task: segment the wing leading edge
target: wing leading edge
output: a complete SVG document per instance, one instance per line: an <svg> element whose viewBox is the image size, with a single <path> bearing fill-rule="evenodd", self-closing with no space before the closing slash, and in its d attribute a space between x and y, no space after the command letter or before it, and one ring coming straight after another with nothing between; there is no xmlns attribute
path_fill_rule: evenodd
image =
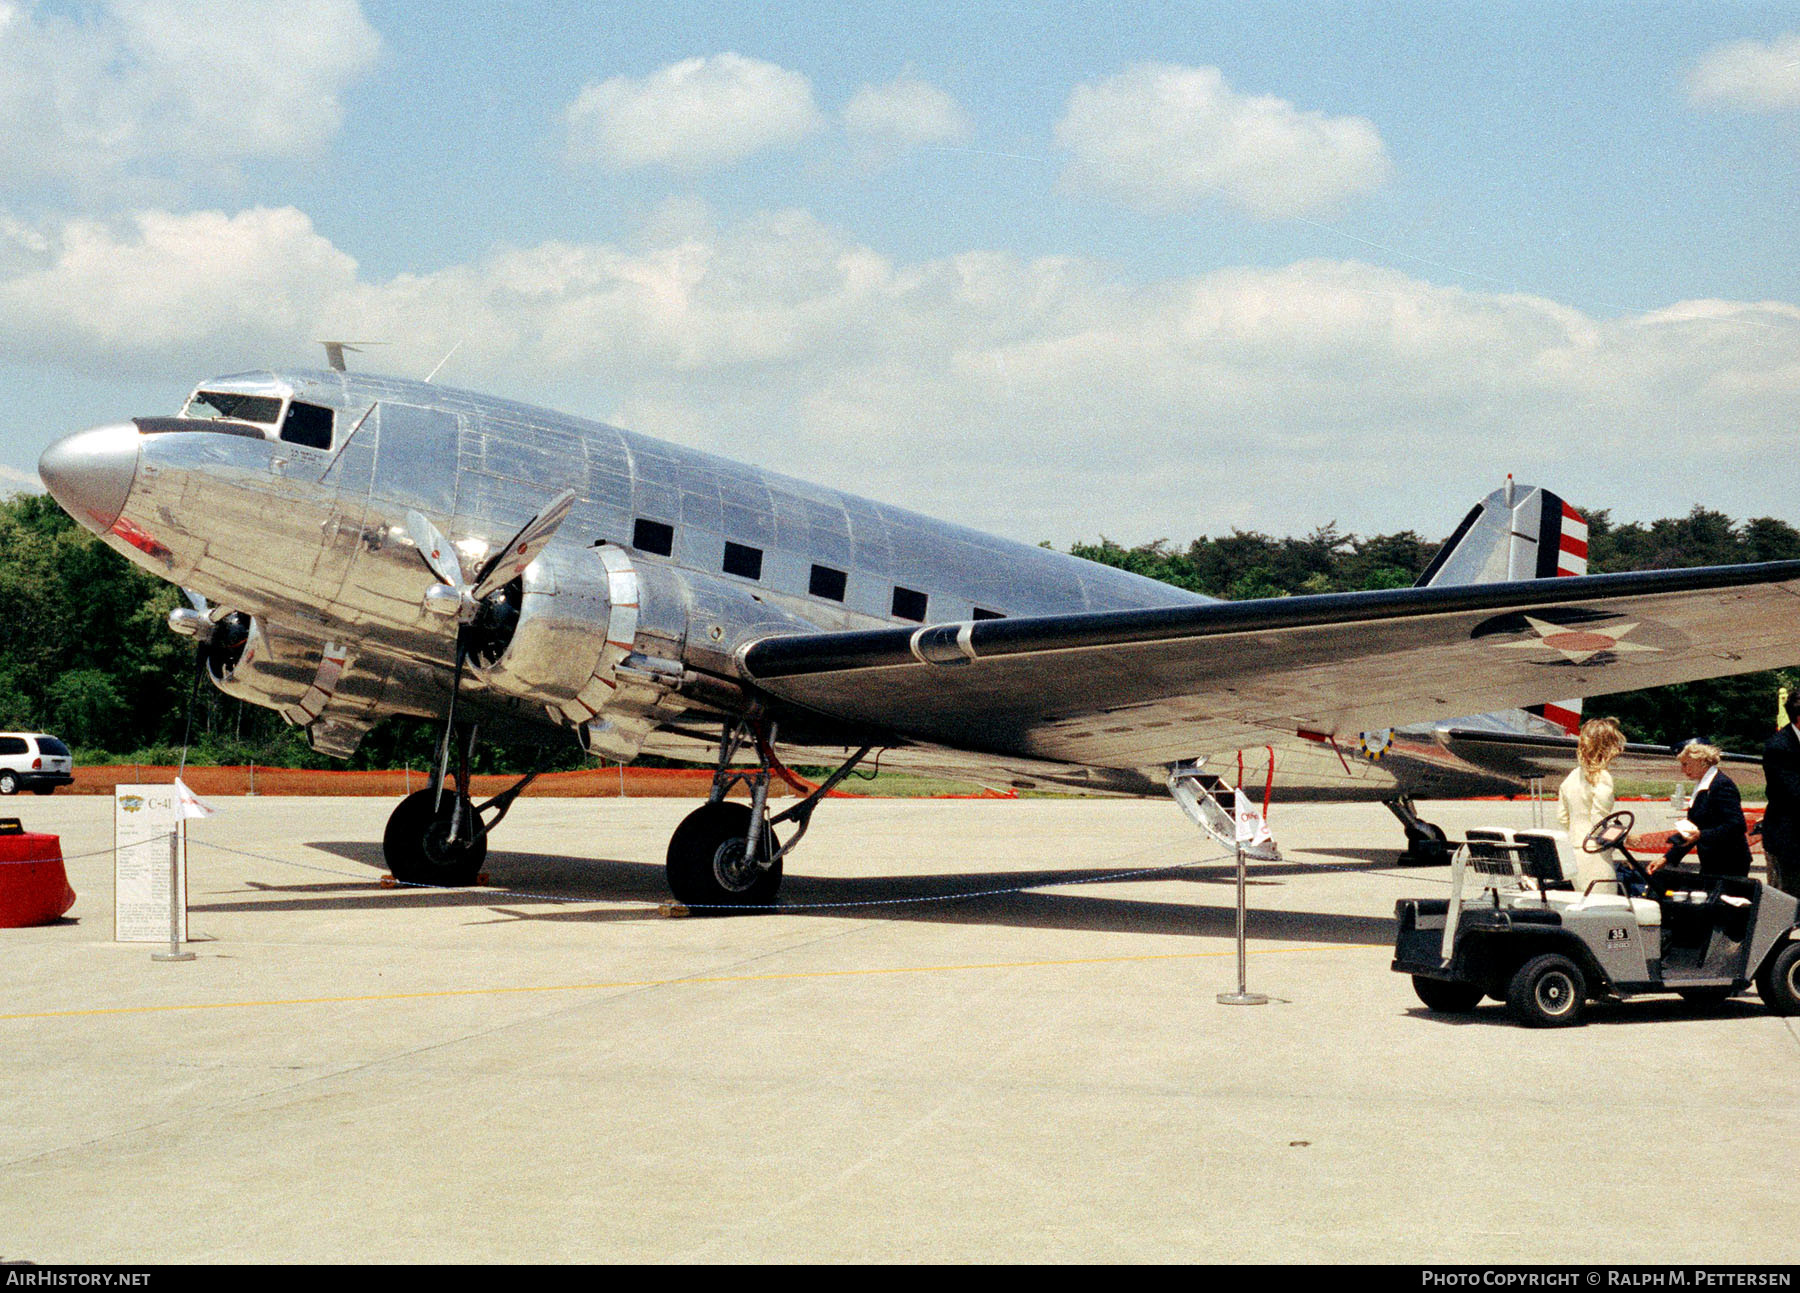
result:
<svg viewBox="0 0 1800 1293"><path fill-rule="evenodd" d="M1145 767L1297 733L1333 735L1800 663L1800 561L1478 585L1391 590L770 638L751 643L738 657L747 678L775 698L875 731L968 749L1117 768Z"/></svg>

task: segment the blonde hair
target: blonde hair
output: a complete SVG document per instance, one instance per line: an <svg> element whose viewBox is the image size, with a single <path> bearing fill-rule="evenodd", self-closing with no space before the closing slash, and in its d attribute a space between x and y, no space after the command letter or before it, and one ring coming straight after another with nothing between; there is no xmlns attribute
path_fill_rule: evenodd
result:
<svg viewBox="0 0 1800 1293"><path fill-rule="evenodd" d="M1579 764L1590 784L1623 750L1626 742L1617 720L1612 718L1595 718L1584 723L1580 729L1577 750Z"/></svg>
<svg viewBox="0 0 1800 1293"><path fill-rule="evenodd" d="M1678 759L1690 759L1715 767L1721 760L1723 752L1719 747L1696 741L1687 744L1679 751Z"/></svg>

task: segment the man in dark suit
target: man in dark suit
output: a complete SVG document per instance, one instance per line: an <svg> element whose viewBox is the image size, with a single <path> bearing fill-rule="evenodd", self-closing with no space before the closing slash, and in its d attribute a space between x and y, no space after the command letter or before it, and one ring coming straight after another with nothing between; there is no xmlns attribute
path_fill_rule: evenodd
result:
<svg viewBox="0 0 1800 1293"><path fill-rule="evenodd" d="M1771 886L1792 894L1800 893L1800 729L1791 723L1782 728L1765 744L1762 757L1767 780L1767 809L1763 825L1763 842Z"/></svg>
<svg viewBox="0 0 1800 1293"><path fill-rule="evenodd" d="M1701 876L1748 876L1751 859L1740 793L1734 783L1719 769L1720 749L1698 741L1690 741L1683 746L1678 757L1682 776L1698 782L1685 820L1678 826L1675 837L1662 859L1646 868L1653 874L1665 865L1678 862L1691 851L1698 853Z"/></svg>

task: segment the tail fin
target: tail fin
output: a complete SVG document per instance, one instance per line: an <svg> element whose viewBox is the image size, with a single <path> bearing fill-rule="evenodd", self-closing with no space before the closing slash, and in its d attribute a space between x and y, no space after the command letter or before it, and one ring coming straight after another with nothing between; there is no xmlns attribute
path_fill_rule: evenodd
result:
<svg viewBox="0 0 1800 1293"><path fill-rule="evenodd" d="M1416 586L1479 584L1587 573L1587 526L1584 518L1560 497L1542 488L1515 485L1509 476L1507 485L1488 496L1472 509L1419 578Z"/></svg>
<svg viewBox="0 0 1800 1293"><path fill-rule="evenodd" d="M1541 488L1516 485L1509 474L1506 486L1493 492L1472 509L1430 563L1415 586L1449 586L1586 575L1588 536L1586 520L1559 496ZM1575 733L1580 725L1581 701L1571 700L1530 707L1528 712L1569 733Z"/></svg>

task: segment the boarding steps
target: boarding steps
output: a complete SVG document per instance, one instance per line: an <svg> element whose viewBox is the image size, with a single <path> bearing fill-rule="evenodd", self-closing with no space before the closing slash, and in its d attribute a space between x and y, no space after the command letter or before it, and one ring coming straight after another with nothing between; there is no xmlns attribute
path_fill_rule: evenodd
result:
<svg viewBox="0 0 1800 1293"><path fill-rule="evenodd" d="M1238 847L1236 836L1235 813L1239 792L1217 775L1204 771L1202 762L1177 765L1168 774L1167 784L1170 795L1193 823L1226 849L1235 853ZM1281 861L1281 855L1272 839L1242 845L1245 858L1260 861Z"/></svg>

